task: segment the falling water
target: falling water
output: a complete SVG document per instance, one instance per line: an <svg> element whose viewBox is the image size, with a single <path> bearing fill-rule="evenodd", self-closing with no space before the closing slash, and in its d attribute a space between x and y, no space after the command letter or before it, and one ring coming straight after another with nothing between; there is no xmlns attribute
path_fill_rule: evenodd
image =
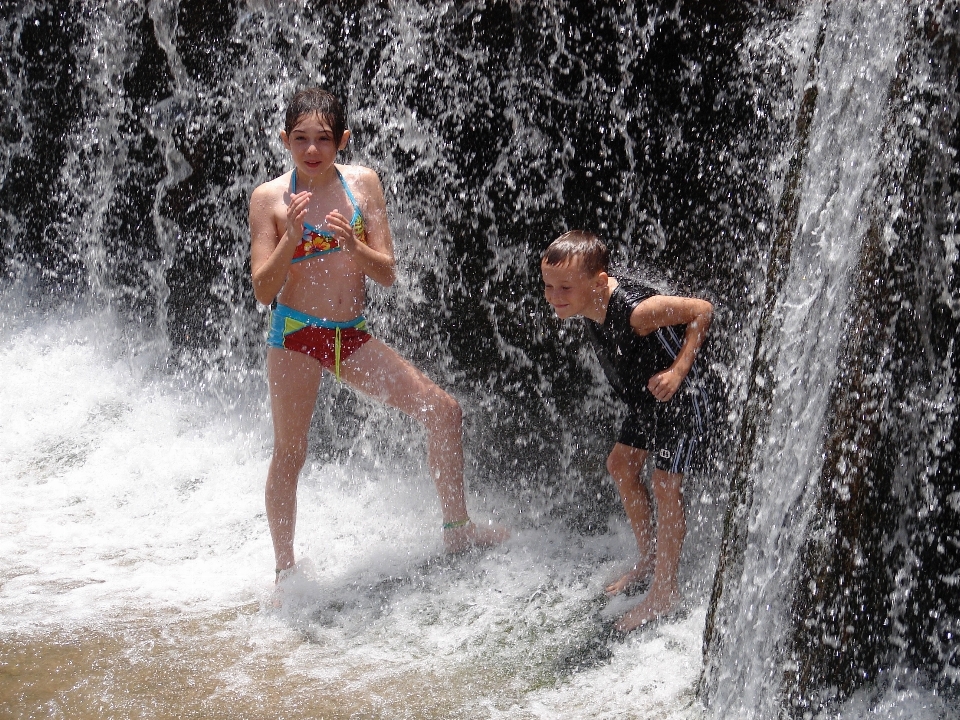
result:
<svg viewBox="0 0 960 720"><path fill-rule="evenodd" d="M932 718L948 714L956 612L941 585L925 583L926 557L955 530L960 505L936 474L934 434L950 436L954 380L949 327L956 328L956 172L936 165L957 147L956 133L922 118L956 116L956 11L951 3L673 3L455 3L105 2L53 0L12 3L0 12L2 309L0 359L0 715L15 717L727 717L802 712ZM346 160L375 167L385 184L400 272L395 288L368 288L372 329L454 393L466 410L469 500L473 515L509 523L516 535L503 549L453 560L441 556L436 503L417 427L329 381L322 389L299 493L297 551L315 567L283 613L269 609L273 560L261 499L271 440L263 370L265 315L249 291L247 200L254 186L288 169L278 132L288 96L309 83L327 86L345 100L353 136ZM616 259L681 292L704 293L718 306L711 340L701 359L712 378L717 425L685 487L689 527L680 576L686 601L678 617L612 642L608 623L637 598L606 599L599 590L631 562L634 542L602 463L621 416L575 324L557 324L541 301L537 259L546 242L572 226L594 227L609 239ZM824 437L840 437L838 391L851 331L844 318L865 316L865 256L892 245L897 264L926 269L933 330L888 354L923 365L935 346L943 364L918 378L938 379L924 405L901 402L878 437L909 436L911 470L895 492L900 519L888 544L896 582L879 585L895 651L875 655L885 671L819 704L833 677L791 681L807 656L794 626L805 606L796 591L829 514L816 480L836 465ZM912 128L931 158L923 171L924 210L877 211L917 174L899 137ZM749 434L760 383L769 381L771 404L745 464L731 451ZM908 258L905 224L923 225L923 263ZM739 533L723 529L730 499L743 524ZM918 511L940 539L916 535ZM710 601L718 558L725 591ZM934 628L915 619L930 609L941 613ZM752 487L752 502L741 501L742 478Z"/></svg>
<svg viewBox="0 0 960 720"><path fill-rule="evenodd" d="M790 171L781 197L780 232L774 242L742 441L707 631L704 693L717 717L804 716L882 711L915 716L916 663L932 672L928 687L952 676L956 646L948 620L932 656L922 659L915 653L923 624L915 609L931 589L951 580L938 563L920 561L928 543L941 544L957 530L955 517L929 529L914 520L917 502L932 510L945 501L947 518L953 512L950 458L955 411L951 332L923 308L949 300L952 289L950 215L957 199L943 182L951 161L942 155L944 132L956 118L955 97L927 114L916 102L925 93L943 99L936 48L923 43L941 22L927 6L907 7L899 3L826 3L812 6L803 45L809 57ZM937 699L929 701L930 712L945 712ZM918 44L933 57L915 59Z"/></svg>
<svg viewBox="0 0 960 720"><path fill-rule="evenodd" d="M819 88L814 116L808 131L805 171L797 192L800 196L797 223L785 279L776 299L776 367L769 381L774 383L768 428L758 441L755 479L740 581L730 623L730 658L721 660L715 698L717 717L775 718L780 697L768 687L777 685L785 660L778 650L793 588L790 579L797 573L798 557L817 507L816 483L824 458L822 450L830 394L838 371L837 359L850 308L852 275L869 220L862 210L876 181L880 141L889 90L903 41L905 6L900 3L836 3L832 9L812 82ZM816 34L804 39L810 47L816 45ZM817 33L818 23L808 23Z"/></svg>

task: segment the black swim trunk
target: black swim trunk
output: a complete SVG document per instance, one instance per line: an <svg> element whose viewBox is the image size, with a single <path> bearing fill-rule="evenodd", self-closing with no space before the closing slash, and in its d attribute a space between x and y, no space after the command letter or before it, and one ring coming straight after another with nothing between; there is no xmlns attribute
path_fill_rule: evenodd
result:
<svg viewBox="0 0 960 720"><path fill-rule="evenodd" d="M667 472L684 474L688 472L695 448L705 429L708 421L708 406L705 392L699 388L686 383L669 402L664 403L654 400L641 406L631 406L621 426L618 443L650 452L656 468Z"/></svg>

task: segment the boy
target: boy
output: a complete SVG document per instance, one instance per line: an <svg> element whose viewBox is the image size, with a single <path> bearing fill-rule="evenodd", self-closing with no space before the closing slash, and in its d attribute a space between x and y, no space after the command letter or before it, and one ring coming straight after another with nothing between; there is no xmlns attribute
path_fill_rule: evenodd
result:
<svg viewBox="0 0 960 720"><path fill-rule="evenodd" d="M713 307L707 300L662 295L628 277L608 275L609 251L596 235L576 229L557 238L545 251L540 262L546 299L560 318L585 317L587 334L610 383L629 409L618 439L607 459L607 467L616 484L638 545L639 559L632 569L605 589L613 596L653 577L643 600L617 620L616 629L626 633L669 612L681 602L676 576L686 527L680 488L707 412L705 394L690 381L697 377L693 362L710 326ZM651 448L656 452L651 482L657 510L656 535L654 543L650 502L640 475Z"/></svg>

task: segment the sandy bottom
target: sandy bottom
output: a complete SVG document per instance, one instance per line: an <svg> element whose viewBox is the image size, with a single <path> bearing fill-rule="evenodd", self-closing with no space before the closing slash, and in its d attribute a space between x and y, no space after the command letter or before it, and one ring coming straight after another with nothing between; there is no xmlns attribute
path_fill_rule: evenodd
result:
<svg viewBox="0 0 960 720"><path fill-rule="evenodd" d="M690 631L700 618L646 632L614 648L593 645L578 659L575 647L551 648L518 668L515 653L505 652L506 660L466 647L435 657L397 658L395 652L379 653L367 638L360 647L330 642L329 633L260 611L258 603L206 617L186 617L176 614L100 623L91 627L9 635L0 641L0 718L285 718L558 718L562 717L699 718L703 715L694 695L695 669L676 665L677 657L690 652ZM662 677L650 672L657 657L672 668ZM678 683L677 670L688 681ZM397 644L384 637L386 647Z"/></svg>

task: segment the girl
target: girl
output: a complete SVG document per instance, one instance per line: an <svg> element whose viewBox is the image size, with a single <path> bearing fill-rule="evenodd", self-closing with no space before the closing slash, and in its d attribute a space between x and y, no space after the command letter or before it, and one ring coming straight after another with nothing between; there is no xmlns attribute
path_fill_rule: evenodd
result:
<svg viewBox="0 0 960 720"><path fill-rule="evenodd" d="M443 540L448 553L498 544L509 535L503 527L478 528L469 518L464 497L461 409L456 401L393 350L367 333L364 313L366 277L388 287L395 281L395 261L382 188L376 173L366 167L336 164L337 152L345 148L350 136L340 102L330 93L315 87L296 93L286 111L285 129L279 134L293 161L294 170L259 186L251 196L250 211L252 280L256 299L267 306L277 301L271 317L267 361L275 444L266 484L266 509L276 557L276 578L295 564L293 547L298 476L306 458L308 432L324 368L364 394L376 397L419 421L428 433L428 461L440 499L443 517Z"/></svg>

